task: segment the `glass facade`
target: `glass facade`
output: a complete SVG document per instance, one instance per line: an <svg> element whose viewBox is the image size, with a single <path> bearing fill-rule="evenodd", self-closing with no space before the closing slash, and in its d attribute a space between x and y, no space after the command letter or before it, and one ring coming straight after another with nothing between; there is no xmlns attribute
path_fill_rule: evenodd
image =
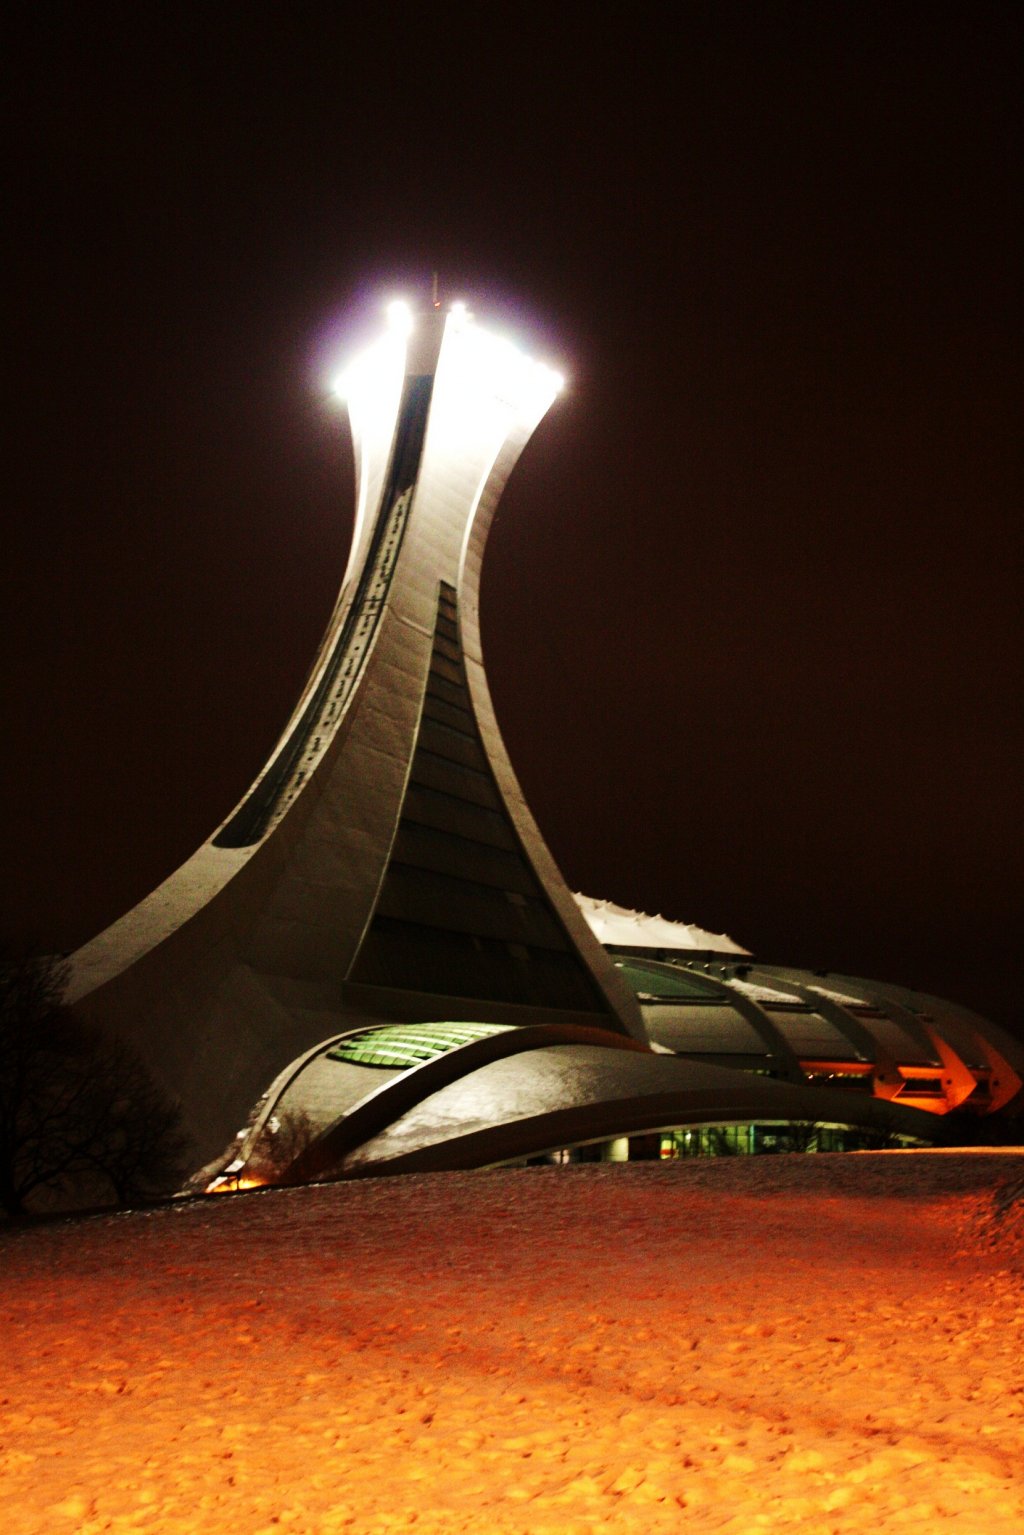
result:
<svg viewBox="0 0 1024 1535"><path fill-rule="evenodd" d="M840 1125L778 1121L684 1127L582 1146L562 1148L530 1161L562 1165L598 1162L673 1161L686 1158L877 1150L896 1145L920 1145L920 1141Z"/></svg>

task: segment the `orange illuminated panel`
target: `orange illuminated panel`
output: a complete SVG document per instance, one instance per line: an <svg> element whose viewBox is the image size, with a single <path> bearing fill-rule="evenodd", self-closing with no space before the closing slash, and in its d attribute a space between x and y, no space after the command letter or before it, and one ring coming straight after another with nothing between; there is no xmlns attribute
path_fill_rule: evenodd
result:
<svg viewBox="0 0 1024 1535"><path fill-rule="evenodd" d="M800 1058L800 1066L806 1074L821 1078L834 1077L839 1080L846 1078L871 1076L874 1068L871 1062L834 1060L821 1060Z"/></svg>

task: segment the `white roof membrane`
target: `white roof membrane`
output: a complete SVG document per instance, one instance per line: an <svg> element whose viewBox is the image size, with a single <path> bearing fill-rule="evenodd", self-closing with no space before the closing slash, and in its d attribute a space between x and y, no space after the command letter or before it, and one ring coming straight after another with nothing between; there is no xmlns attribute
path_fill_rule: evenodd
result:
<svg viewBox="0 0 1024 1535"><path fill-rule="evenodd" d="M670 950L688 950L746 956L750 953L724 934L713 934L695 925L670 920L658 915L650 915L618 906L611 902L575 893L575 900L594 934L602 944Z"/></svg>

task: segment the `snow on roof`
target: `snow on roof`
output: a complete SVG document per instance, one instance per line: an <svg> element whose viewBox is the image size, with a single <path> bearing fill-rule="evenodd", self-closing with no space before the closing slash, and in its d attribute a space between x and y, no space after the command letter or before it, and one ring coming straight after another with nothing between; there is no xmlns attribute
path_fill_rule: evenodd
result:
<svg viewBox="0 0 1024 1535"><path fill-rule="evenodd" d="M620 907L610 902L575 893L575 900L595 935L602 944L723 953L746 956L750 953L725 935L712 934L694 925L672 921L658 915L654 916Z"/></svg>
<svg viewBox="0 0 1024 1535"><path fill-rule="evenodd" d="M755 1001L763 1003L797 1003L801 1000L794 992L782 990L777 987L771 987L761 983L750 982L739 977L731 976L726 983L732 988L750 997Z"/></svg>

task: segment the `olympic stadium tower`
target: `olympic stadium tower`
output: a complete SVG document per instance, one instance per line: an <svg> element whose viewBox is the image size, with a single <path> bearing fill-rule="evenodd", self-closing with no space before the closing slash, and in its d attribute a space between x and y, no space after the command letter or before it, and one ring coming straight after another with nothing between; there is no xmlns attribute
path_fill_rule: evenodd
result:
<svg viewBox="0 0 1024 1535"><path fill-rule="evenodd" d="M417 316L395 304L385 334L350 366L342 382L356 447L357 495L352 547L338 599L300 699L262 773L214 835L151 895L73 956L69 1001L76 1010L132 1040L159 1081L179 1098L196 1147L197 1185L478 1165L541 1156L571 1145L648 1138L679 1125L824 1120L880 1135L927 1138L937 1105L982 1089L990 1108L1021 1088L1012 1045L959 1018L960 1037L985 1041L958 1055L906 998L884 1004L918 1049L917 1078L940 1082L931 1104L909 1093L889 1035L857 1018L879 1002L812 986L795 972L759 977L762 988L842 1045L804 1059L746 975L666 941L604 944L562 879L524 802L498 731L483 671L478 610L482 554L497 502L524 444L560 391L559 376L477 325L462 305Z"/></svg>

